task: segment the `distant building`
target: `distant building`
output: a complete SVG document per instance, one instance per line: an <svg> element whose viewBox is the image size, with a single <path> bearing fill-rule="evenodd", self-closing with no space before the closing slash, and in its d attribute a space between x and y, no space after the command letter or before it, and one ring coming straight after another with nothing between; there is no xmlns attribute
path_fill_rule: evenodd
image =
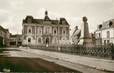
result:
<svg viewBox="0 0 114 73"><path fill-rule="evenodd" d="M6 29L1 26L0 27L0 47L5 46L9 46L9 40L10 34L8 29Z"/></svg>
<svg viewBox="0 0 114 73"><path fill-rule="evenodd" d="M113 19L106 21L99 25L98 26L97 30L95 31L96 45L107 45L111 43L113 43L114 45L114 19Z"/></svg>
<svg viewBox="0 0 114 73"><path fill-rule="evenodd" d="M49 18L48 16L48 12L46 11L45 10L45 15L44 19L36 19L31 16L28 16L24 19L22 24L23 28L22 32L23 40L22 44L24 45L35 46L43 46L47 45L52 46L56 46L62 44L60 45L68 44L69 42L69 25L65 18L60 18L60 20L54 20Z"/></svg>
<svg viewBox="0 0 114 73"><path fill-rule="evenodd" d="M19 34L13 35L11 33L10 38L10 47L17 47L22 45L22 35Z"/></svg>

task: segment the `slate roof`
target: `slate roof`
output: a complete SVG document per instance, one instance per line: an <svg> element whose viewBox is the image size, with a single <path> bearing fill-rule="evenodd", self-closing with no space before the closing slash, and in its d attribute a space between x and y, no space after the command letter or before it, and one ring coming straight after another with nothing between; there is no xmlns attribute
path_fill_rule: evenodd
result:
<svg viewBox="0 0 114 73"><path fill-rule="evenodd" d="M114 19L113 19L106 21L99 25L98 24L98 29L96 30L101 30L110 28L114 28Z"/></svg>
<svg viewBox="0 0 114 73"><path fill-rule="evenodd" d="M43 24L43 22L48 21L52 23L50 24L55 24L53 25L58 24L69 25L65 18L60 18L60 20L53 20L51 19L47 16L44 17L44 19L36 19L31 16L25 16L27 17L23 20L23 24L26 23L41 24Z"/></svg>

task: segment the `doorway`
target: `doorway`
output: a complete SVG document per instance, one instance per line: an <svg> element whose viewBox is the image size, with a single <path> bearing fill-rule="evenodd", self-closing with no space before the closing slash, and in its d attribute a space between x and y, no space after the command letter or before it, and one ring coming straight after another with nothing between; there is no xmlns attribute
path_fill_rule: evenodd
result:
<svg viewBox="0 0 114 73"><path fill-rule="evenodd" d="M49 38L46 38L46 44L49 44Z"/></svg>

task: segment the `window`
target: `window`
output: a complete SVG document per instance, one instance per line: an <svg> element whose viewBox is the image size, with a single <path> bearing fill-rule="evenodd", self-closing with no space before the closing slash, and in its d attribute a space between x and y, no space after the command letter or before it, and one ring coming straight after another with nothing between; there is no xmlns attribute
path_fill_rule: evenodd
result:
<svg viewBox="0 0 114 73"><path fill-rule="evenodd" d="M21 40L21 38L18 39Z"/></svg>
<svg viewBox="0 0 114 73"><path fill-rule="evenodd" d="M32 23L32 19L30 18L28 18L27 21L27 23Z"/></svg>
<svg viewBox="0 0 114 73"><path fill-rule="evenodd" d="M42 29L40 28L39 27L38 34L42 34Z"/></svg>
<svg viewBox="0 0 114 73"><path fill-rule="evenodd" d="M54 30L54 34L56 34L56 30Z"/></svg>
<svg viewBox="0 0 114 73"><path fill-rule="evenodd" d="M39 33L42 34L42 31L40 29Z"/></svg>
<svg viewBox="0 0 114 73"><path fill-rule="evenodd" d="M42 32L41 28L40 30L39 28L38 34L41 34Z"/></svg>
<svg viewBox="0 0 114 73"><path fill-rule="evenodd" d="M46 44L49 44L49 38L46 38Z"/></svg>
<svg viewBox="0 0 114 73"><path fill-rule="evenodd" d="M57 39L55 37L55 43L57 43Z"/></svg>
<svg viewBox="0 0 114 73"><path fill-rule="evenodd" d="M109 27L111 27L113 23L111 20L109 23Z"/></svg>
<svg viewBox="0 0 114 73"><path fill-rule="evenodd" d="M65 31L62 32L65 34Z"/></svg>
<svg viewBox="0 0 114 73"><path fill-rule="evenodd" d="M100 24L99 27L100 30L102 28L102 24Z"/></svg>
<svg viewBox="0 0 114 73"><path fill-rule="evenodd" d="M38 41L38 43L41 43L41 38L39 38Z"/></svg>
<svg viewBox="0 0 114 73"><path fill-rule="evenodd" d="M31 29L29 29L29 33L31 33Z"/></svg>
<svg viewBox="0 0 114 73"><path fill-rule="evenodd" d="M111 43L109 42L111 41L107 40L107 44Z"/></svg>
<svg viewBox="0 0 114 73"><path fill-rule="evenodd" d="M31 38L28 38L28 42L30 43L31 42Z"/></svg>
<svg viewBox="0 0 114 73"><path fill-rule="evenodd" d="M101 38L101 34L99 32L99 38Z"/></svg>
<svg viewBox="0 0 114 73"><path fill-rule="evenodd" d="M107 31L107 38L110 38L110 33L111 32Z"/></svg>
<svg viewBox="0 0 114 73"><path fill-rule="evenodd" d="M106 40L104 40L104 45L106 45Z"/></svg>
<svg viewBox="0 0 114 73"><path fill-rule="evenodd" d="M46 29L46 34L48 34L49 30L47 26Z"/></svg>

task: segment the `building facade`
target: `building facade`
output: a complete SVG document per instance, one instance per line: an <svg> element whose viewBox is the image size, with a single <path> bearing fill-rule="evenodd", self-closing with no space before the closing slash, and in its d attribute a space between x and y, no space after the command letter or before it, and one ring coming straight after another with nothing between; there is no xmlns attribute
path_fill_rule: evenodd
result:
<svg viewBox="0 0 114 73"><path fill-rule="evenodd" d="M97 30L95 31L96 45L107 45L113 43L114 45L114 19L112 19L107 21L106 21L99 25L98 26Z"/></svg>
<svg viewBox="0 0 114 73"><path fill-rule="evenodd" d="M35 19L31 16L28 16L24 19L22 24L23 28L22 32L23 40L22 44L24 45L41 46L49 45L52 46L57 46L61 44L62 45L63 43L63 45L68 43L69 39L69 25L65 18L60 18L60 20L54 20L49 18L48 16L48 12L46 11L45 10L45 15L44 19Z"/></svg>

